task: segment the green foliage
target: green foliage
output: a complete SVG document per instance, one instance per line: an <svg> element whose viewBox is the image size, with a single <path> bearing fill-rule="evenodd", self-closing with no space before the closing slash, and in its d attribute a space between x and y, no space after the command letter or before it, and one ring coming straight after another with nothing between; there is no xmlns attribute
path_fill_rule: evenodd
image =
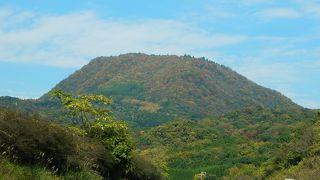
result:
<svg viewBox="0 0 320 180"><path fill-rule="evenodd" d="M166 157L171 179L181 179L178 177L192 177L196 173L204 171L219 178L226 176L229 172L229 167L232 172L229 177L237 177L262 176L266 171L259 168L279 153L286 143L292 142L303 128L304 122L312 122L314 115L311 111L305 110L285 111L278 109L272 110L258 107L260 108L247 108L241 111L236 111L229 113L217 118L208 118L195 122L187 119L179 118L153 128L140 130L137 132L139 147L145 151L152 149L163 149L165 146L167 150ZM300 161L298 158L304 156L310 147L310 134L305 133L304 138L291 146L296 147L296 151L289 153L285 152L278 157L288 157L282 164L295 164Z"/></svg>
<svg viewBox="0 0 320 180"><path fill-rule="evenodd" d="M320 157L318 156L310 156L312 157L307 157L305 158L296 165L284 170L276 172L271 176L270 175L269 179L275 180L288 178L312 180L314 179L315 180L319 178L320 176L320 170L319 172L320 166Z"/></svg>
<svg viewBox="0 0 320 180"><path fill-rule="evenodd" d="M60 90L55 90L50 93L50 95L58 98L62 102L64 107L70 110L71 114L80 118L82 123L82 129L72 128L72 131L80 135L86 136L94 139L104 146L104 148L110 152L115 162L110 171L104 171L108 167L103 167L104 163L100 163L96 169L105 177L115 178L120 177L129 177L132 179L139 179L148 177L158 179L162 178L161 171L151 172L155 169L158 170L158 168L147 161L138 157L133 158L132 155L133 146L130 139L128 127L126 123L113 120L110 115L111 111L102 107L95 107L96 104L111 104L111 100L101 95L95 95L87 96L85 95L73 96ZM144 168L148 165L150 169Z"/></svg>
<svg viewBox="0 0 320 180"><path fill-rule="evenodd" d="M121 119L136 127L155 126L166 122L177 117L186 117L193 120L198 120L207 117L221 115L234 110L248 107L262 106L266 108L294 109L301 108L279 93L260 86L250 81L228 68L203 58L196 58L189 56L161 56L139 54L127 54L114 57L99 57L93 60L87 65L57 85L54 89L60 89L66 92L74 94L102 94L111 97L114 103L110 106L117 119ZM128 98L159 105L160 109L157 111L145 111L142 104L130 104L123 101ZM48 102L48 96L43 96L40 101ZM61 120L58 116L54 118Z"/></svg>
<svg viewBox="0 0 320 180"><path fill-rule="evenodd" d="M3 177L7 177L10 179L25 177L26 179L30 178L51 179L101 179L100 175L106 179L117 179L121 178L138 179L144 178L163 179L162 170L148 160L138 155L134 155L132 151L133 147L129 136L127 124L111 121L102 124L102 120L90 123L87 130L72 126L66 127L43 120L38 116L22 113L12 110L0 108L0 141L1 145L0 150L0 173L2 172Z"/></svg>
<svg viewBox="0 0 320 180"><path fill-rule="evenodd" d="M0 165L0 171L6 171L8 165L13 169L8 172L2 172L3 177L12 177L10 179L26 179L30 178L49 179L61 179L65 178L70 180L73 177L77 179L101 179L99 175L94 175L93 171L99 172L102 175L109 175L111 169L114 163L112 156L104 147L96 143L91 139L80 136L75 131L57 124L52 123L44 120L35 115L23 113L17 111L4 108L0 108L0 144L1 162L8 162ZM87 169L91 169L89 172Z"/></svg>
<svg viewBox="0 0 320 180"><path fill-rule="evenodd" d="M71 115L78 116L81 121L83 129L89 137L96 139L104 145L107 149L111 151L114 158L118 163L127 165L131 158L130 153L132 149L132 146L129 139L129 134L127 124L115 121L114 121L110 115L111 111L110 110L98 107L94 107L94 103L107 104L111 104L112 101L104 96L100 95L85 95L73 96L64 92L60 90L50 91L50 96L57 97L61 101L64 107L71 111ZM89 118L89 117L91 117L91 122Z"/></svg>
<svg viewBox="0 0 320 180"><path fill-rule="evenodd" d="M112 103L112 101L106 97L101 95L83 95L75 96L75 97L70 94L65 93L61 90L54 90L49 93L50 96L58 98L62 103L65 108L69 110L72 115L78 117L79 121L78 120L77 124L81 124L82 126L86 127L89 122L91 116L97 120L107 120L111 118L110 115L111 111L107 109L97 107L93 106L97 104L102 104L107 105Z"/></svg>
<svg viewBox="0 0 320 180"><path fill-rule="evenodd" d="M285 142L281 142L280 148L272 154L269 159L265 161L258 166L252 166L252 164L246 165L237 166L229 169L229 175L225 179L234 179L245 176L249 179L282 179L286 178L305 179L311 179L318 176L319 161L319 157L317 153L319 148L319 144L320 144L318 140L320 135L319 126L319 120L314 116L309 116L309 120L307 115L303 122L299 122L296 128L292 129L292 134L290 139Z"/></svg>
<svg viewBox="0 0 320 180"><path fill-rule="evenodd" d="M80 163L83 168L92 170L98 174L106 178L110 178L112 175L113 170L116 163L113 156L110 151L105 148L104 145L101 144L95 140L84 136L82 134L78 134L79 130L75 134L76 147L75 145L76 151L75 156L71 159L71 163L73 163L80 162Z"/></svg>
<svg viewBox="0 0 320 180"><path fill-rule="evenodd" d="M72 155L75 151L74 146L73 137L68 133L66 129L58 125L43 121L39 117L27 115L4 109L0 109L0 143L1 145L0 150L2 154L7 156L13 160L19 162L26 164L39 164L48 168L61 173L66 171L70 166L68 157Z"/></svg>
<svg viewBox="0 0 320 180"><path fill-rule="evenodd" d="M41 167L37 166L29 166L21 165L14 163L3 157L0 157L0 180L18 179L21 180L35 180L39 179L50 180L69 180L73 179L90 180L101 180L102 178L94 173L87 170L83 170L75 172L71 171L66 172L64 175L57 175L50 171Z"/></svg>
<svg viewBox="0 0 320 180"><path fill-rule="evenodd" d="M25 180L30 179L47 179L49 180L58 179L56 175L53 174L53 173L42 168L36 167L20 166L11 162L5 158L1 156L0 161L0 171L1 177L0 175L0 180L17 179Z"/></svg>
<svg viewBox="0 0 320 180"><path fill-rule="evenodd" d="M146 159L142 156L135 154L133 157L132 162L132 166L130 172L129 170L129 175L128 175L130 179L134 179L138 180L145 179L159 180L163 179L162 173L160 169L156 166L155 165L150 163L150 161Z"/></svg>
<svg viewBox="0 0 320 180"><path fill-rule="evenodd" d="M297 169L307 173L309 166L313 166L312 161L317 161L317 157L320 153L318 125L311 126L309 123L315 114L298 106L279 93L259 86L228 68L202 58L198 59L190 56L159 56L140 54L127 54L116 57L102 57L98 58L57 85L54 89L61 89L74 95L57 90L50 92L60 101L49 99L47 94L38 100L23 100L7 97L0 97L0 105L31 112L39 111L41 116L49 117L57 122L81 124L82 129L74 126L68 128L54 127L47 136L36 138L29 134L44 134L31 128L30 133L22 134L21 139L29 136L33 138L18 143L22 150L17 153L22 163L23 157L36 158L29 151L52 141L48 147L53 147L61 151L62 158L56 158L63 163L59 169L75 169L88 168L107 178L120 178L141 179L153 178L166 177L170 171L170 178L181 178L188 179L198 172L205 171L219 178L261 178L282 177L289 172L299 177ZM131 125L142 128L137 134L138 155L134 154L127 124L114 120L111 116L111 109L118 119L123 119ZM4 123L6 128L0 134L3 141L13 143L6 129L15 127ZM53 167L45 161L35 159L34 165ZM13 161L16 157L10 146L1 149L12 156ZM60 129L66 132L67 139L60 142ZM30 125L39 128L41 125L31 123ZM95 93L111 96L109 99ZM43 143L41 138L50 139ZM61 101L64 108L58 102ZM316 162L314 167L318 167Z"/></svg>
<svg viewBox="0 0 320 180"><path fill-rule="evenodd" d="M228 177L224 177L223 179L228 180L228 179L232 180L237 179L237 180L246 179L246 180L255 179L251 176L257 171L257 169L254 165L250 164L246 165L242 165L241 168L239 168L236 166L233 167L229 169L229 175Z"/></svg>
<svg viewBox="0 0 320 180"><path fill-rule="evenodd" d="M99 88L101 89L97 90L97 93L99 93L111 96L132 96L137 96L141 98L142 94L143 96L144 88L142 84L128 83L127 84L123 83L115 84L105 88Z"/></svg>
<svg viewBox="0 0 320 180"><path fill-rule="evenodd" d="M96 139L104 145L107 149L111 151L116 161L117 162L126 164L131 160L131 156L130 152L131 152L133 148L131 142L129 138L129 134L127 125L125 123L117 122L113 121L113 122L102 123L104 122L100 121L99 122L93 123L87 131L89 136Z"/></svg>
<svg viewBox="0 0 320 180"><path fill-rule="evenodd" d="M162 177L167 178L169 175L168 161L168 157L167 154L170 153L167 148L147 148L149 149L140 150L137 152L136 152L138 156L144 157L144 159L148 159L152 165L158 168L158 170L154 172L156 172L158 171L161 172Z"/></svg>
<svg viewBox="0 0 320 180"><path fill-rule="evenodd" d="M154 143L158 143L161 145L169 146L167 145L176 146L181 146L187 144L189 144L196 140L200 140L201 136L202 135L197 134L197 132L196 123L192 121L184 119L175 119L166 124L158 126L149 131L150 135L150 137L149 141Z"/></svg>

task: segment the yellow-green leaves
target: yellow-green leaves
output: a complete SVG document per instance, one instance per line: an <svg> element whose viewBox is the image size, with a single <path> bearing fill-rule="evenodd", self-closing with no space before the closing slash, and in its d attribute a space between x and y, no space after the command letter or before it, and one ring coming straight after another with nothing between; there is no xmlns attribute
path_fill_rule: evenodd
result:
<svg viewBox="0 0 320 180"><path fill-rule="evenodd" d="M126 123L113 120L111 114L111 110L103 108L103 105L108 105L112 103L110 99L104 96L100 95L81 95L75 96L66 93L60 90L54 90L49 93L50 96L58 98L62 103L65 108L69 110L71 114L78 118L78 121L82 128L83 128L84 132L76 128L73 128L74 132L79 134L86 135L97 140L106 147L106 149L110 150L113 156L114 160L118 163L127 163L126 166L129 166L129 162L131 161L131 152L133 148L131 141L130 142L128 127Z"/></svg>
<svg viewBox="0 0 320 180"><path fill-rule="evenodd" d="M92 123L92 124L88 130L89 135L100 141L108 150L109 148L111 152L117 162L126 161L130 160L131 158L131 154L132 148L133 150L132 144L129 138L128 126L124 123L123 122L109 121L110 122L102 121L98 121L94 123Z"/></svg>
<svg viewBox="0 0 320 180"><path fill-rule="evenodd" d="M73 116L77 117L78 123L85 127L86 126L87 126L90 120L100 120L107 121L112 119L111 115L111 110L103 108L102 109L103 105L108 105L112 103L112 101L108 98L104 96L100 95L82 95L74 96L70 94L66 93L61 90L54 90L50 92L49 93L50 96L58 98L62 103L65 108L68 109Z"/></svg>

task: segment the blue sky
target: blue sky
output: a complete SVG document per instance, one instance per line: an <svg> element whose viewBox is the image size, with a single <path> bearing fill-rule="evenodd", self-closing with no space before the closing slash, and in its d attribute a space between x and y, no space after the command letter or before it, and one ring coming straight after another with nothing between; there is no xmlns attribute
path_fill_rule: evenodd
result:
<svg viewBox="0 0 320 180"><path fill-rule="evenodd" d="M0 95L18 96L22 98L37 98L49 90L56 84L97 56L104 56L117 55L130 52L141 52L149 54L175 54L179 55L188 54L198 57L204 56L221 64L228 66L259 84L279 91L304 107L315 108L320 108L320 86L319 82L320 68L320 2L315 0L294 0L290 1L264 0L201 0L181 0L177 1L167 0L158 1L138 0L114 0L67 1L57 0L53 1L45 0L12 0L8 1L0 0L0 78L1 82Z"/></svg>

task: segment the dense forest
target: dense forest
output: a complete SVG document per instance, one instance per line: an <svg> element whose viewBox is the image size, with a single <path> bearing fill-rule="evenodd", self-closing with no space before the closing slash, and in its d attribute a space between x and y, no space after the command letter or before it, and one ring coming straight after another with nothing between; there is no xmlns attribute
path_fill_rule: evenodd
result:
<svg viewBox="0 0 320 180"><path fill-rule="evenodd" d="M167 155L166 159L170 170L170 175L176 179L187 179L197 172L205 171L212 176L219 178L233 179L247 176L253 179L260 179L271 178L275 172L279 171L298 164L301 160L309 155L311 146L315 149L319 144L315 141L316 135L314 128L317 128L317 118L314 112L306 110L288 111L272 110L260 108L256 109L246 109L242 111L236 111L217 118L207 118L196 122L186 119L176 119L165 124L153 128L137 130L138 142L139 146L142 152L146 153L159 150L159 149ZM286 152L293 153L284 156Z"/></svg>
<svg viewBox="0 0 320 180"><path fill-rule="evenodd" d="M127 54L113 57L98 57L63 81L39 99L26 100L10 97L0 97L0 173L3 179L182 179L193 179L196 173L206 172L206 179L283 179L287 177L299 179L314 179L319 176L320 160L320 111L302 108L278 92L260 86L226 67L202 58L194 58L190 56L160 56L140 54Z"/></svg>
<svg viewBox="0 0 320 180"><path fill-rule="evenodd" d="M113 102L112 110L117 118L127 121L131 126L138 127L142 127L159 125L177 117L186 117L193 120L198 120L207 117L220 115L235 110L252 106L259 106L271 108L290 109L301 108L290 100L278 92L258 85L239 74L229 68L204 58L195 58L187 55L183 56L163 55L148 55L140 53L132 53L118 56L106 57L99 57L94 59L88 64L58 84L52 89L60 89L66 92L74 94L101 94L111 98ZM48 98L45 94L39 101L48 102Z"/></svg>

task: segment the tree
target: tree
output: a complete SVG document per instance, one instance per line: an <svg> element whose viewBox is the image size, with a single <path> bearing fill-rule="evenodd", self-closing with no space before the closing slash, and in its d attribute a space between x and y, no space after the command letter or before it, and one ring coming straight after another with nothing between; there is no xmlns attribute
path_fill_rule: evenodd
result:
<svg viewBox="0 0 320 180"><path fill-rule="evenodd" d="M126 123L114 120L111 115L111 110L103 108L103 105L108 105L112 103L110 99L104 96L100 95L74 95L68 94L60 90L54 90L49 93L50 96L58 98L62 103L64 107L70 111L70 113L78 119L77 121L80 126L85 132L89 137L97 139L101 143L106 147L106 149L110 150L115 160L118 164L122 166L124 165L128 167L130 164L131 158L131 152L133 148L131 141L130 142L128 127Z"/></svg>
<svg viewBox="0 0 320 180"><path fill-rule="evenodd" d="M72 115L76 118L80 128L72 127L73 131L81 135L96 139L112 154L115 163L107 177L111 179L119 179L119 177L126 177L130 179L162 179L163 176L161 170L155 165L139 156L133 154L133 146L130 138L128 126L126 123L114 120L111 114L111 110L104 108L104 105L109 105L113 102L106 97L101 95L74 95L68 94L60 90L54 90L49 93L50 96L58 98L62 103L65 108L69 110Z"/></svg>
<svg viewBox="0 0 320 180"><path fill-rule="evenodd" d="M77 118L77 122L76 123L82 125L80 126L86 127L88 124L90 120L101 121L101 120L106 121L112 121L111 110L101 108L101 105L108 105L112 103L112 101L106 97L101 95L81 95L75 96L66 93L61 90L54 90L49 92L50 96L58 98L62 103L65 108L69 110L71 115L75 116Z"/></svg>

